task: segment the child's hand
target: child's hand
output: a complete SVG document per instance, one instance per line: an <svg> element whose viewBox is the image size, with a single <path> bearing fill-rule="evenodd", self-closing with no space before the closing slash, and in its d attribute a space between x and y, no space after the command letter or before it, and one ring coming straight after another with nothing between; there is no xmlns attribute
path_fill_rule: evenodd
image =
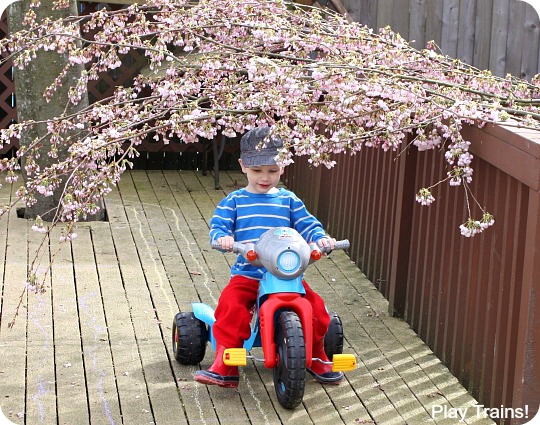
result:
<svg viewBox="0 0 540 425"><path fill-rule="evenodd" d="M330 248L330 250L333 250L334 249L336 244L336 240L335 238L323 237L317 243L317 244L319 247L320 248Z"/></svg>
<svg viewBox="0 0 540 425"><path fill-rule="evenodd" d="M224 236L226 237L222 237L217 240L220 245L221 249L228 251L231 251L233 247L234 242L234 238L231 236Z"/></svg>

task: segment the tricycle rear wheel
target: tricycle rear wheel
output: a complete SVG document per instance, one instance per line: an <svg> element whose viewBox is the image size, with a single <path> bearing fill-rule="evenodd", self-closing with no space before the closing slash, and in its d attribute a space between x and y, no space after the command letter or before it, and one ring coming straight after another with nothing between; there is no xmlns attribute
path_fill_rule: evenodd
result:
<svg viewBox="0 0 540 425"><path fill-rule="evenodd" d="M274 369L274 384L277 397L280 404L285 408L292 409L296 407L302 402L306 378L306 358L304 336L301 321L296 313L289 311L285 311L280 314L277 321L275 331L275 338L278 362L277 366Z"/></svg>
<svg viewBox="0 0 540 425"><path fill-rule="evenodd" d="M206 324L200 320L196 318L193 312L181 312L176 314L173 322L172 335L172 340L174 357L180 364L187 365L193 365L197 364L204 359L208 334Z"/></svg>
<svg viewBox="0 0 540 425"><path fill-rule="evenodd" d="M343 350L344 335L342 322L338 314L334 312L330 312L330 323L326 334L324 340L324 346L325 352L328 358L332 360L334 354L342 354Z"/></svg>

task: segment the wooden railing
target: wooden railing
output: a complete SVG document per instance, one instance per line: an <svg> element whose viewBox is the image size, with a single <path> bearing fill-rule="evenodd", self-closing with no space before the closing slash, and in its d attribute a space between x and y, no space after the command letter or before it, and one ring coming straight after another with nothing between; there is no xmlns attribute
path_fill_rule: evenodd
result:
<svg viewBox="0 0 540 425"><path fill-rule="evenodd" d="M310 168L305 161L299 160L287 169L284 178L285 184L301 196L334 237L351 239L351 257L389 301L390 313L403 317L480 402L486 406L529 407L529 418L537 411L540 398L540 307L537 301L540 290L540 133L490 125L482 130L470 127L464 130L464 137L472 142L471 151L475 156L472 188L477 199L495 218L495 225L482 234L470 239L460 235L459 227L468 217L463 191L444 184L435 189L436 202L428 207L421 206L413 200L417 190L447 176L441 151L417 153L414 148L399 155L366 148L355 156L338 156L335 169ZM482 217L479 208L473 207L473 217Z"/></svg>

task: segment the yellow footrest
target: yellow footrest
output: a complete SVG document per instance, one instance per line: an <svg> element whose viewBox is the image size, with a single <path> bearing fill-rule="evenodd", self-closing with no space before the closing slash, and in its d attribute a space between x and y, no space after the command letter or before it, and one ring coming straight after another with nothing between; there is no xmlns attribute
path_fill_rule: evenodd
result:
<svg viewBox="0 0 540 425"><path fill-rule="evenodd" d="M245 348L229 348L224 351L223 356L223 362L228 366L246 366L247 362L247 352Z"/></svg>
<svg viewBox="0 0 540 425"><path fill-rule="evenodd" d="M356 359L355 355L351 354L333 354L333 360L332 371L337 372L343 372L350 371L356 369Z"/></svg>

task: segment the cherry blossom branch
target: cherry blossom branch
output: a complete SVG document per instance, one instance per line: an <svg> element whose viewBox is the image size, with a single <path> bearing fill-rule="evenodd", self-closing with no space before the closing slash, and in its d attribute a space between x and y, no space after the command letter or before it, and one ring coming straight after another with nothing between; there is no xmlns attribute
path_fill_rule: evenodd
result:
<svg viewBox="0 0 540 425"><path fill-rule="evenodd" d="M72 114L67 114L47 121L47 133L19 150L18 158L25 158L30 178L16 196L31 205L36 192L48 194L60 189L62 199L51 226L63 220L72 226L83 216L97 212L98 198L105 195L120 178L144 138L151 137L166 143L173 139L188 143L215 137L219 132L232 138L255 126L272 125L290 148L280 152L280 161L285 165L294 162L293 155L308 155L312 165L335 166L335 154L370 147L402 152L406 149L439 149L446 157L448 177L418 192L416 200L427 205L435 201L430 190L443 182L462 187L468 204L470 189L472 156L460 132L463 123L478 124L514 121L509 124L540 129L540 77L526 83L511 77L500 78L437 53L434 44L419 52L387 28L377 34L332 12L309 7L302 8L281 0L231 0L190 2L178 0L161 0L151 6L135 6L115 11L100 10L88 16L37 23L28 18L29 27L1 42L0 47L18 68L28 66L37 50L55 50L68 56L69 66L87 65L79 83L71 89L68 103L77 104L89 81L98 79L101 72L120 67L122 55L136 49L148 57L149 71L136 77L131 88L118 87L112 96ZM52 149L65 144L69 155L46 169L39 168L39 156L55 153L42 151L44 142L52 140ZM1 131L3 145L19 138L24 130L44 123L26 122ZM0 164L0 170L12 184L18 164L16 160ZM64 72L51 85L46 94L49 99L63 82ZM404 145L404 136L411 135L411 142ZM79 130L68 137L67 131Z"/></svg>

